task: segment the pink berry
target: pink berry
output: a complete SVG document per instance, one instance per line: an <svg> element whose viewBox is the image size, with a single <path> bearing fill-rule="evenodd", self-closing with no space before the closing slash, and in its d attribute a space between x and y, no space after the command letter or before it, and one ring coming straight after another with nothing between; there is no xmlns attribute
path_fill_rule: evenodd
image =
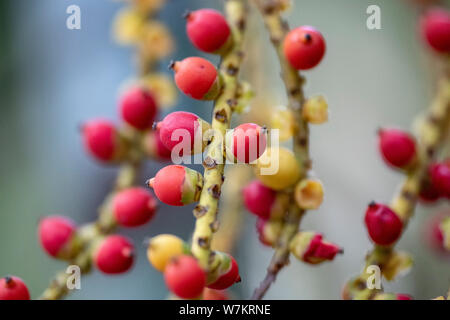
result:
<svg viewBox="0 0 450 320"><path fill-rule="evenodd" d="M139 130L144 130L150 128L152 125L157 112L157 106L156 101L151 92L139 87L132 87L123 94L120 101L120 109L121 115L125 122L131 126Z"/></svg>
<svg viewBox="0 0 450 320"><path fill-rule="evenodd" d="M391 210L387 205L375 203L374 202L369 205L365 215L365 223L370 237L376 244L385 246L393 244L400 236L402 231L403 226L402 222L395 212Z"/></svg>
<svg viewBox="0 0 450 320"><path fill-rule="evenodd" d="M442 9L433 9L428 12L422 17L421 24L421 31L422 35L429 46L435 50L440 53L450 53L450 15L449 11Z"/></svg>
<svg viewBox="0 0 450 320"><path fill-rule="evenodd" d="M254 180L247 185L243 190L243 194L244 202L246 207L250 212L263 219L269 219L270 217L272 205L275 203L276 197L276 192L262 184L259 180Z"/></svg>
<svg viewBox="0 0 450 320"><path fill-rule="evenodd" d="M288 60L292 67L298 70L305 70L310 69L318 65L324 56L326 49L326 43L321 33L313 27L309 26L302 26L290 31L285 37L283 46L286 59Z"/></svg>
<svg viewBox="0 0 450 320"><path fill-rule="evenodd" d="M76 229L75 225L73 221L67 218L59 216L50 216L44 218L40 220L38 228L38 235L40 243L42 247L50 256L57 257L61 254L64 249L67 248L73 238Z"/></svg>
<svg viewBox="0 0 450 320"><path fill-rule="evenodd" d="M211 289L222 290L226 289L231 286L235 283L240 281L239 270L238 264L232 256L229 256L231 260L230 266L228 270L217 278L214 282L206 286Z"/></svg>
<svg viewBox="0 0 450 320"><path fill-rule="evenodd" d="M432 164L430 167L430 173L431 181L433 185L440 194L445 197L450 198L450 158L444 162Z"/></svg>
<svg viewBox="0 0 450 320"><path fill-rule="evenodd" d="M201 9L196 11L190 12L186 15L187 23L186 30L189 38L196 48L205 52L212 53L219 51L226 44L231 32L227 22L223 15L217 11L212 9Z"/></svg>
<svg viewBox="0 0 450 320"><path fill-rule="evenodd" d="M403 168L409 164L415 159L416 153L416 146L415 139L409 134L401 130L395 129L380 129L379 132L379 148L382 155L385 161L391 166L399 168Z"/></svg>
<svg viewBox="0 0 450 320"><path fill-rule="evenodd" d="M234 129L233 128L232 135L233 155L239 162L244 163L250 163L258 159L264 152L266 148L266 136L262 129L259 125L252 123L246 123L240 125Z"/></svg>
<svg viewBox="0 0 450 320"><path fill-rule="evenodd" d="M127 227L133 227L142 225L146 223L154 216L157 206L156 201L150 192L143 188L139 187L131 188L121 191L114 196L113 201L113 210L115 218L120 225Z"/></svg>
<svg viewBox="0 0 450 320"><path fill-rule="evenodd" d="M421 203L427 204L431 204L435 202L440 199L441 194L439 192L431 181L426 181L422 186L422 187L419 194L419 199Z"/></svg>
<svg viewBox="0 0 450 320"><path fill-rule="evenodd" d="M424 239L429 247L434 250L438 254L446 257L450 257L450 252L445 249L444 242L444 234L441 225L442 221L446 218L450 216L449 212L441 212L429 218L426 223L423 231Z"/></svg>
<svg viewBox="0 0 450 320"><path fill-rule="evenodd" d="M410 295L404 294L396 294L397 301L398 300L412 300L412 297Z"/></svg>
<svg viewBox="0 0 450 320"><path fill-rule="evenodd" d="M203 100L212 100L218 95L220 86L218 74L214 65L206 59L198 57L190 57L180 61L173 63L173 69L175 72L175 82L179 89L188 96L194 99Z"/></svg>
<svg viewBox="0 0 450 320"><path fill-rule="evenodd" d="M30 300L30 296L29 291L23 280L17 277L13 276L7 276L0 279L0 300Z"/></svg>
<svg viewBox="0 0 450 320"><path fill-rule="evenodd" d="M114 124L106 120L99 119L90 121L84 124L82 129L84 144L86 149L92 156L98 160L106 162L114 160L114 158L119 148L119 141L117 132Z"/></svg>
<svg viewBox="0 0 450 320"><path fill-rule="evenodd" d="M159 200L167 204L175 206L182 206L197 201L200 194L203 181L201 174L196 171L180 165L170 165L159 170L155 177L147 181L148 186L153 188L155 193Z"/></svg>
<svg viewBox="0 0 450 320"><path fill-rule="evenodd" d="M315 234L310 241L309 245L303 254L302 261L312 264L317 264L327 260L333 260L338 253L342 252L342 249L338 246L332 243L324 241L322 234Z"/></svg>
<svg viewBox="0 0 450 320"><path fill-rule="evenodd" d="M127 238L119 235L111 235L102 240L94 255L94 262L98 269L104 273L109 274L117 274L126 272L131 268L134 258L134 246Z"/></svg>
<svg viewBox="0 0 450 320"><path fill-rule="evenodd" d="M202 140L204 131L209 129L210 125L196 115L189 112L179 111L177 112L173 112L167 115L163 120L157 124L157 129L160 133L160 139L166 148L172 151L178 144L180 148L179 156L183 156L186 153L193 154L197 151L196 148L202 149L203 145L203 141ZM185 151L184 146L188 147L190 150ZM200 146L196 146L196 140L198 145Z"/></svg>
<svg viewBox="0 0 450 320"><path fill-rule="evenodd" d="M202 294L206 284L206 275L203 269L199 265L196 259L187 255L182 255L173 259L167 266L164 272L164 276L166 284L171 292L172 292L179 297L185 299L191 299L196 298Z"/></svg>

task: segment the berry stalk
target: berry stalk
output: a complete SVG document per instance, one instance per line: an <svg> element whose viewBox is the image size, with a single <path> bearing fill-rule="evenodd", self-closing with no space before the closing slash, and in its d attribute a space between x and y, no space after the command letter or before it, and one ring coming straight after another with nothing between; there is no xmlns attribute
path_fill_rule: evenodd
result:
<svg viewBox="0 0 450 320"><path fill-rule="evenodd" d="M223 182L223 178L225 160L224 152L217 152L217 150L223 149L226 130L230 128L231 117L236 101L239 85L238 78L238 74L243 57L242 45L245 28L247 11L243 0L228 0L225 4L225 9L228 22L231 28L233 39L233 45L226 53L222 55L222 61L219 68L220 75L223 81L223 85L222 90L216 99L213 111L212 123L211 124L215 134L210 139L209 148L207 152L203 163L204 167L204 183L198 204L194 210L194 214L197 219L196 221L191 250L194 255L205 270L209 270L215 259L215 255L211 252L211 243L213 235L217 227L217 216L220 193Z"/></svg>
<svg viewBox="0 0 450 320"><path fill-rule="evenodd" d="M290 65L285 56L283 50L283 40L289 32L289 27L286 21L281 16L277 1L254 0L263 17L266 28L270 36L271 41L277 53L281 68L281 74L286 90L288 97L288 107L291 111L295 120L295 125L293 134L294 142L294 152L300 167L304 169L299 180L305 178L305 174L310 167L309 146L309 131L308 124L302 116L302 107L305 102L305 98L303 90L304 78ZM292 198L292 203L285 218L283 227L277 243L275 252L273 256L264 279L260 285L253 293L252 299L257 300L262 299L267 291L275 280L278 273L282 268L288 264L290 252L289 247L291 241L299 229L299 224L306 211L299 208Z"/></svg>

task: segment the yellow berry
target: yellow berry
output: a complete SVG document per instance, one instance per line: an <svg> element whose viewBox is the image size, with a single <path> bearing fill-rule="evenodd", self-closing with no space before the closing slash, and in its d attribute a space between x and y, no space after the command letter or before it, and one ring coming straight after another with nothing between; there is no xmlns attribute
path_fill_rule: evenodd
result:
<svg viewBox="0 0 450 320"><path fill-rule="evenodd" d="M283 147L276 148L274 147L266 148L266 152L257 160L255 167L255 174L264 185L275 190L281 190L292 186L299 180L301 173L301 168L294 155L291 151Z"/></svg>
<svg viewBox="0 0 450 320"><path fill-rule="evenodd" d="M145 20L144 16L138 11L130 8L124 8L118 12L114 20L113 29L113 34L116 41L121 44L126 45L132 44L138 42L141 36Z"/></svg>
<svg viewBox="0 0 450 320"><path fill-rule="evenodd" d="M163 24L156 21L150 21L146 22L142 29L141 39L140 43L140 50L141 54L149 59L160 59L165 57L171 53L174 49L174 43L171 35L167 27Z"/></svg>
<svg viewBox="0 0 450 320"><path fill-rule="evenodd" d="M308 122L312 124L321 124L328 121L328 104L323 96L318 96L310 98L306 101L303 107L302 111L302 115L304 119Z"/></svg>
<svg viewBox="0 0 450 320"><path fill-rule="evenodd" d="M137 7L137 9L147 14L149 13L153 13L158 10L165 4L166 0L133 0L133 4Z"/></svg>
<svg viewBox="0 0 450 320"><path fill-rule="evenodd" d="M318 209L323 201L324 191L322 183L318 180L308 179L304 179L298 183L295 189L294 196L295 194L295 199L299 207L306 210L311 210Z"/></svg>
<svg viewBox="0 0 450 320"><path fill-rule="evenodd" d="M162 273L165 269L166 265L170 262L171 259L179 255L183 254L187 252L187 248L183 240L173 235L167 234L162 234L150 239L149 244L147 250L147 257L151 265Z"/></svg>
<svg viewBox="0 0 450 320"><path fill-rule="evenodd" d="M286 141L290 139L293 135L294 131L294 119L291 111L285 109L281 110L278 110L274 112L271 118L271 129L279 129L279 138L281 142Z"/></svg>

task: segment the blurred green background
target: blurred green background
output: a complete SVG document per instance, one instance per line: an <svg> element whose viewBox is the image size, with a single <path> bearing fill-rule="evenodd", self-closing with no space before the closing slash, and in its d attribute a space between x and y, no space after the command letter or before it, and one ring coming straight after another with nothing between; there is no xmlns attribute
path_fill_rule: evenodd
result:
<svg viewBox="0 0 450 320"><path fill-rule="evenodd" d="M12 274L22 277L29 285L33 298L38 297L56 271L65 268L65 264L51 259L44 254L37 243L36 228L39 217L51 214L68 215L80 224L96 219L96 208L113 183L116 168L100 166L87 156L82 147L77 127L83 120L99 116L117 120L117 90L122 83L136 73L132 58L132 49L118 46L111 39L111 21L123 3L105 0L38 0L2 0L0 7L0 275ZM375 131L381 125L394 125L408 129L416 114L425 108L432 94L433 78L429 61L417 34L417 12L404 0L295 0L293 9L287 14L291 25L315 25L327 39L327 55L319 67L304 74L308 79L306 94L324 94L329 101L331 112L329 124L312 128L311 145L314 170L324 183L326 190L325 202L319 211L308 213L301 228L318 230L345 248L345 254L331 263L312 267L293 260L290 266L282 271L266 298L279 299L339 299L342 286L347 279L361 270L364 256L370 245L362 222L366 204L372 200L388 201L403 177L386 167L377 153ZM82 289L71 294L69 299L163 299L168 295L161 275L148 265L142 243L146 237L165 232L188 238L193 228L192 206L183 209L161 205L158 215L151 224L137 229L119 231L134 238L138 251L137 260L131 272L118 276L105 276L96 271L82 278ZM423 241L423 229L427 219L439 211L450 209L442 205L428 208L420 206L398 246L415 256L415 266L407 276L385 286L387 290L411 294L416 298L427 299L446 293L450 284L450 261L437 256ZM236 251L243 281L232 288L236 297L248 298L263 276L273 251L258 244L253 217L244 212L246 223ZM177 47L173 59L199 54L186 39L182 14L185 10L203 7L221 7L223 1L203 0L170 0L160 15L176 37ZM256 66L270 92L282 105L285 101L284 92L278 76L277 60L265 34L261 31L251 37L259 37L264 40L259 50L266 62ZM211 104L193 101L181 96L176 109L193 111L209 119ZM72 4L80 5L82 15L82 30L66 29L66 8ZM366 9L372 3L381 7L382 29L370 31L366 27ZM156 171L159 164L149 163L140 179L141 184Z"/></svg>

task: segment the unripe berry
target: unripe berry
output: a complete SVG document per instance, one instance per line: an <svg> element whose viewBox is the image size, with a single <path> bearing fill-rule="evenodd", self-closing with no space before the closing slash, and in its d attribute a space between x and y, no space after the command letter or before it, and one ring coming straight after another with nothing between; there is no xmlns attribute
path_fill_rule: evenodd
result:
<svg viewBox="0 0 450 320"><path fill-rule="evenodd" d="M177 111L179 112L173 112L169 114L160 122L156 126L160 133L160 138L165 147L172 151L177 155L183 156L188 154L201 153L207 142L203 140L203 133L210 129L210 125L205 121L194 114L189 112Z"/></svg>
<svg viewBox="0 0 450 320"><path fill-rule="evenodd" d="M70 258L73 252L71 252L73 248L72 243L74 239L76 227L74 222L67 218L59 216L49 216L40 220L38 228L38 235L41 246L46 252L48 254L53 257L66 258Z"/></svg>
<svg viewBox="0 0 450 320"><path fill-rule="evenodd" d="M173 235L167 234L162 234L157 236L150 239L147 250L147 257L150 263L153 267L163 273L167 265L172 259L180 255L188 253L189 249L186 245L184 241L177 237Z"/></svg>
<svg viewBox="0 0 450 320"><path fill-rule="evenodd" d="M227 22L223 15L217 11L212 9L201 9L196 11L190 12L186 15L187 23L186 27L187 35L196 48L205 52L212 53L220 51L226 47L229 42L231 33Z"/></svg>
<svg viewBox="0 0 450 320"><path fill-rule="evenodd" d="M384 204L379 204L374 202L369 205L365 215L365 223L368 230L369 235L372 241L379 245L385 245L385 246L393 244L400 236L403 228L403 223L394 211Z"/></svg>
<svg viewBox="0 0 450 320"><path fill-rule="evenodd" d="M131 227L140 226L146 223L154 216L157 206L156 201L150 192L143 188L139 187L135 187L120 191L114 196L112 206L113 204L113 214L118 224L125 227Z"/></svg>
<svg viewBox="0 0 450 320"><path fill-rule="evenodd" d="M213 289L205 288L203 292L203 300L229 300L229 296L225 290L215 290Z"/></svg>
<svg viewBox="0 0 450 320"><path fill-rule="evenodd" d="M322 262L327 261L333 260L338 253L342 253L342 249L336 245L332 243L328 242L324 240L321 234L313 232L298 232L291 241L290 246L290 251L299 259L305 262L312 264L318 264Z"/></svg>
<svg viewBox="0 0 450 320"><path fill-rule="evenodd" d="M173 69L175 72L175 82L179 89L189 97L200 100L214 100L217 96L219 94L221 85L217 70L213 64L204 58L196 57L190 57L180 61L173 63Z"/></svg>
<svg viewBox="0 0 450 320"><path fill-rule="evenodd" d="M259 158L264 152L266 148L267 140L265 130L258 125L253 123L246 123L240 125L232 130L227 132L227 146L229 146L235 159L241 163L251 163Z"/></svg>
<svg viewBox="0 0 450 320"><path fill-rule="evenodd" d="M149 156L161 160L171 160L171 150L166 147L163 143L161 139L159 130L157 129L148 132L145 134L143 142L143 148Z"/></svg>
<svg viewBox="0 0 450 320"><path fill-rule="evenodd" d="M266 220L270 218L271 209L276 200L276 191L273 190L267 187L257 180L254 180L247 185L243 190L244 203L247 209L252 213L261 218Z"/></svg>
<svg viewBox="0 0 450 320"><path fill-rule="evenodd" d="M175 206L182 206L193 202L198 201L201 191L203 183L203 176L198 172L189 168L179 165L170 165L159 170L155 177L147 181L147 185L155 190L154 191L159 200L167 204Z"/></svg>
<svg viewBox="0 0 450 320"><path fill-rule="evenodd" d="M316 96L308 99L304 104L302 110L302 117L308 122L312 124L320 124L324 123L328 121L328 104L324 97L320 96Z"/></svg>
<svg viewBox="0 0 450 320"><path fill-rule="evenodd" d="M154 97L149 91L137 86L129 89L123 94L120 100L120 112L124 121L131 126L139 130L144 130L150 128L152 125L157 112L157 105Z"/></svg>
<svg viewBox="0 0 450 320"><path fill-rule="evenodd" d="M425 40L431 48L440 53L450 53L450 15L448 11L443 9L433 9L428 12L422 17L421 24L421 32Z"/></svg>
<svg viewBox="0 0 450 320"><path fill-rule="evenodd" d="M257 177L263 184L272 189L277 190L281 190L292 186L299 180L301 172L301 168L294 155L291 151L283 147L277 148L272 147L266 149L266 152L258 159L254 170Z"/></svg>
<svg viewBox="0 0 450 320"><path fill-rule="evenodd" d="M115 160L119 154L120 148L120 140L115 125L109 121L100 119L92 120L86 123L82 127L82 131L85 148L93 157L100 161L107 162Z"/></svg>
<svg viewBox="0 0 450 320"><path fill-rule="evenodd" d="M401 130L395 129L380 129L378 133L379 137L379 148L384 160L391 166L399 168L403 168L411 164L415 160L416 156L416 146L415 139L408 133Z"/></svg>
<svg viewBox="0 0 450 320"><path fill-rule="evenodd" d="M13 276L7 276L0 279L0 300L30 300L30 296L29 291L23 280L17 277Z"/></svg>
<svg viewBox="0 0 450 320"><path fill-rule="evenodd" d="M282 229L282 222L279 220L266 220L258 218L256 222L256 229L258 234L259 240L263 245L268 246L274 246L276 243L281 233Z"/></svg>
<svg viewBox="0 0 450 320"><path fill-rule="evenodd" d="M218 278L212 283L207 285L207 287L211 289L222 290L227 288L231 286L235 283L240 281L239 270L238 265L234 258L230 255L228 255L229 258L227 262L227 266L226 270L223 270Z"/></svg>
<svg viewBox="0 0 450 320"><path fill-rule="evenodd" d="M273 112L270 116L270 126L271 130L275 129L279 130L279 138L281 142L289 140L293 135L295 131L295 120L291 110L284 109L280 109Z"/></svg>
<svg viewBox="0 0 450 320"><path fill-rule="evenodd" d="M320 32L311 26L302 26L290 31L285 37L283 47L285 56L293 68L300 70L305 70L310 69L319 64L325 54L326 48L325 40Z"/></svg>
<svg viewBox="0 0 450 320"><path fill-rule="evenodd" d="M445 197L450 198L450 159L445 162L432 164L429 169L431 180L431 182L436 189L441 195Z"/></svg>
<svg viewBox="0 0 450 320"><path fill-rule="evenodd" d="M125 237L118 235L111 235L101 240L94 254L94 262L98 269L104 273L109 274L119 274L128 271L132 266L134 258L134 247L130 240Z"/></svg>
<svg viewBox="0 0 450 320"><path fill-rule="evenodd" d="M323 201L324 191L322 183L318 180L308 179L304 179L299 182L296 187L294 192L294 196L297 203L300 208L306 210L314 210L319 208Z"/></svg>
<svg viewBox="0 0 450 320"><path fill-rule="evenodd" d="M171 292L172 292L179 297L185 299L194 299L201 295L206 285L206 275L203 269L199 265L196 259L191 256L186 255L182 255L173 259L167 266L164 272L164 276L166 284Z"/></svg>

